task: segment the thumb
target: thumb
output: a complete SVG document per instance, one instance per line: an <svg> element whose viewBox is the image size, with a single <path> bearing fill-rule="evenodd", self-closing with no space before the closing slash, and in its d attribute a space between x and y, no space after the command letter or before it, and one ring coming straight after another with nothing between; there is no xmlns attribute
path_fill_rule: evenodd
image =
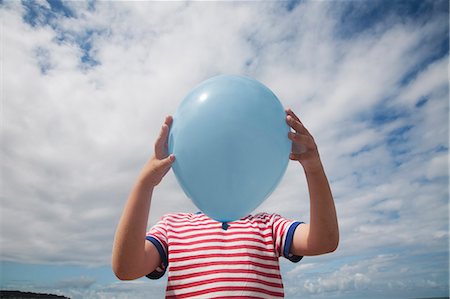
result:
<svg viewBox="0 0 450 299"><path fill-rule="evenodd" d="M170 167L171 165L175 160L175 156L172 154L167 157L161 160L160 161L160 165L164 167Z"/></svg>

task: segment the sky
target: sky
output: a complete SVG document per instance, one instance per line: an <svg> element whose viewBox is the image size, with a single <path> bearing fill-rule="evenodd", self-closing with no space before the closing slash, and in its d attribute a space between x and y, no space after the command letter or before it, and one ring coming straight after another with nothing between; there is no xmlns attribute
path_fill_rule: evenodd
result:
<svg viewBox="0 0 450 299"><path fill-rule="evenodd" d="M152 153L153 144L165 116L174 114L183 97L197 84L217 74L234 74L252 77L268 86L285 106L293 109L314 136L334 195L340 227L340 244L338 250L328 255L305 258L298 264L280 260L286 298L408 298L449 296L449 184L448 167L449 122L449 1L373 1L139 2L65 2L53 1L1 1L1 126L0 289L56 293L75 298L159 298L163 297L167 276L155 282L145 278L130 282L121 282L115 278L110 265L113 236L126 199L141 168ZM284 177L272 195L256 210L277 213L292 219L309 222L309 199L303 170L298 162L290 162ZM154 192L148 225L153 225L166 212L197 212L170 171Z"/></svg>

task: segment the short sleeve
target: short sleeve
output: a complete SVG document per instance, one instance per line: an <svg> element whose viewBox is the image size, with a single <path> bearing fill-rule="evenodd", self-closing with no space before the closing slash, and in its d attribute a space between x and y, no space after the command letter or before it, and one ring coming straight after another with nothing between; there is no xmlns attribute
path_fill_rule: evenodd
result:
<svg viewBox="0 0 450 299"><path fill-rule="evenodd" d="M168 250L167 243L168 245L167 236L167 230L166 223L164 217L150 229L146 235L146 240L150 242L155 246L159 253L161 257L162 262L153 272L146 275L147 278L152 279L158 279L162 277L165 273L168 265L168 256L167 254Z"/></svg>
<svg viewBox="0 0 450 299"><path fill-rule="evenodd" d="M295 263L300 261L304 256L298 256L291 254L290 250L293 240L295 230L302 222L294 221L284 218L277 214L271 214L272 220L272 233L275 249L277 256L282 256Z"/></svg>

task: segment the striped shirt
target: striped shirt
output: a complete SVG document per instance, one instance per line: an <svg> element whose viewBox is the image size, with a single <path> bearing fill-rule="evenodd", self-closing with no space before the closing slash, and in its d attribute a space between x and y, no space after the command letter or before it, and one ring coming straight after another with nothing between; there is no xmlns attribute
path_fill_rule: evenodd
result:
<svg viewBox="0 0 450 299"><path fill-rule="evenodd" d="M276 214L261 213L254 216L250 215L239 220L227 223L220 223L203 214L180 213L165 215L147 234L146 239L154 244L161 256L162 264L153 272L146 276L152 279L159 279L168 269L168 280L165 298L283 298L284 294L279 264L279 257L283 256L294 262L300 261L302 257L290 254L290 249L295 229L301 223L286 219Z"/></svg>

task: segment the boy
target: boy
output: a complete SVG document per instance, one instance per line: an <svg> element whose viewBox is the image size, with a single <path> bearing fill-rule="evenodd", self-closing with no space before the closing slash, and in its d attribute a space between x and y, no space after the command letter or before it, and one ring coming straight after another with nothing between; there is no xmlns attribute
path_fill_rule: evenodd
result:
<svg viewBox="0 0 450 299"><path fill-rule="evenodd" d="M292 143L291 160L300 162L306 175L310 198L310 224L291 221L275 214L262 213L225 224L217 222L202 214L179 213L166 215L146 234L146 229L153 188L158 185L175 160L174 155L167 155L167 140L172 118L167 116L155 143L154 154L143 168L133 188L126 204L115 235L112 262L113 271L120 280L131 280L146 276L153 279L161 277L169 269L166 297L181 298L275 298L284 296L278 261L278 256L283 256L294 262L298 262L303 256L318 255L333 252L338 247L339 237L337 218L333 199L314 139L291 109L286 111L286 121L293 130L287 134Z"/></svg>

